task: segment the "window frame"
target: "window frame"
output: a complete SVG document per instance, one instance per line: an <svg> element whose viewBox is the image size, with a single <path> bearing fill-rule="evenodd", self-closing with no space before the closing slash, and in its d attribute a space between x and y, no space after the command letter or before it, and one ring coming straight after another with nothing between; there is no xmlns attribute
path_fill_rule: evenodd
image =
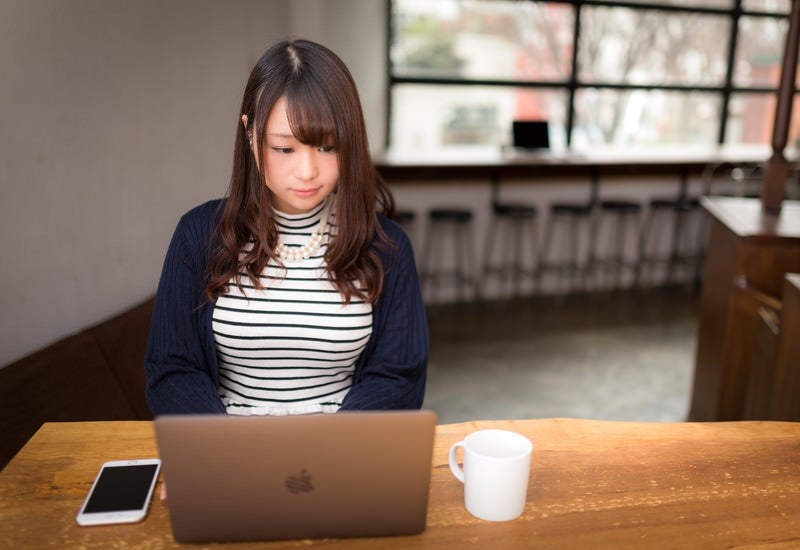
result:
<svg viewBox="0 0 800 550"><path fill-rule="evenodd" d="M575 95L578 90L589 88L612 90L656 90L689 93L696 92L713 93L721 96L721 114L716 143L723 146L728 125L730 103L732 95L749 93L774 94L777 99L779 83L774 86L742 86L734 84L734 69L736 49L739 36L739 22L742 17L764 17L788 20L790 14L746 9L742 7L743 0L732 0L733 6L729 8L680 6L669 4L656 0L646 3L605 0L546 0L547 3L572 5L575 11L570 76L565 80L522 81L499 79L473 79L397 76L392 73L391 46L393 42L393 0L386 0L387 25L386 60L387 69L385 147L389 149L392 132L393 95L392 90L395 85L414 84L441 86L489 86L521 88L545 88L566 90L567 97L565 129L567 147L572 146L572 136L575 119ZM716 86L670 85L649 84L643 85L579 80L577 75L581 22L581 10L585 7L623 8L678 13L704 14L729 17L731 25L731 34L727 45L725 78L723 84ZM797 97L796 85L792 96ZM522 2L537 0L516 0Z"/></svg>

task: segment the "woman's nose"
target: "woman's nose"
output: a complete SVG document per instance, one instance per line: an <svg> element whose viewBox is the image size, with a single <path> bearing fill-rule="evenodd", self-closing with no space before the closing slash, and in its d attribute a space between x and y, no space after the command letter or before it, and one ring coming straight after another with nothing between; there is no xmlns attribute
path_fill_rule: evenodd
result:
<svg viewBox="0 0 800 550"><path fill-rule="evenodd" d="M316 154L314 150L309 148L309 149L302 151L298 158L295 175L300 179L307 180L313 179L318 174Z"/></svg>

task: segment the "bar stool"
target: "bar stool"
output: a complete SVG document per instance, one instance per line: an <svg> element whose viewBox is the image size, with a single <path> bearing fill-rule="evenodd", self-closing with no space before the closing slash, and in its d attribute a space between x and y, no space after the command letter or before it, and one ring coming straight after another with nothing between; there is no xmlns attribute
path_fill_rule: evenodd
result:
<svg viewBox="0 0 800 550"><path fill-rule="evenodd" d="M581 236L585 232L588 252L589 245L592 217L597 202L598 186L598 174L592 174L589 198L586 202L559 201L550 204L548 211L549 217L547 222L538 266L539 272L539 285L543 284L544 275L551 272L557 275L566 275L566 292L584 288L588 264L588 253L581 255ZM563 258L554 258L552 251L554 240L559 233L563 234L568 246L567 253ZM576 279L579 283L576 288ZM586 259L581 258L586 255Z"/></svg>
<svg viewBox="0 0 800 550"><path fill-rule="evenodd" d="M626 200L615 200L609 199L599 201L596 212L592 219L591 241L589 248L589 257L587 270L592 276L607 273L612 276L612 283L610 289L615 290L621 288L623 271L628 270L632 275L633 283L636 284L639 265L637 257L628 258L626 254L626 236L633 235L635 239L640 233L642 205L638 202ZM604 226L609 226L609 243L604 253L600 250L598 242Z"/></svg>
<svg viewBox="0 0 800 550"><path fill-rule="evenodd" d="M636 284L641 287L648 274L660 268L665 269L665 274L661 284L673 284L676 271L679 267L689 267L692 273L691 280L696 283L700 279L702 259L704 254L702 238L705 219L698 199L686 197L682 194L675 198L654 198L649 201L649 213L642 229L639 247L639 267ZM664 235L669 235L668 245L664 247L662 243L666 242Z"/></svg>
<svg viewBox="0 0 800 550"><path fill-rule="evenodd" d="M582 231L586 232L588 241L594 202L582 203L554 202L549 207L549 218L546 228L539 263L540 279L547 273L553 272L559 275L566 275L566 291L570 292L576 288L575 283L578 278L581 289L585 283L586 261L581 261L580 244ZM555 237L560 231L564 234L568 244L568 254L560 261L553 258L552 247Z"/></svg>
<svg viewBox="0 0 800 550"><path fill-rule="evenodd" d="M473 211L465 208L435 208L428 211L428 221L420 277L424 293L431 284L431 298L443 281L452 281L459 296L466 301L470 296L470 291L473 284ZM449 267L443 264L447 256L452 256L452 263ZM452 246L452 254L448 254L446 247L448 243Z"/></svg>
<svg viewBox="0 0 800 550"><path fill-rule="evenodd" d="M416 217L417 217L415 212L411 210L398 209L394 213L393 219L403 228L408 235L413 245L415 241Z"/></svg>
<svg viewBox="0 0 800 550"><path fill-rule="evenodd" d="M413 224L416 218L416 212L409 210L396 210L394 214L393 219L402 226L406 228Z"/></svg>
<svg viewBox="0 0 800 550"><path fill-rule="evenodd" d="M395 221L402 227L411 242L411 248L415 250L417 249L417 213L412 210L407 210L399 209L394 211L392 218ZM417 260L415 252L414 256L415 261Z"/></svg>
<svg viewBox="0 0 800 550"><path fill-rule="evenodd" d="M534 205L520 203L505 203L494 200L492 204L491 217L484 248L481 287L493 276L497 276L501 283L510 277L512 296L518 295L521 277L532 277L536 289L539 273L537 268L538 252L537 209ZM526 239L530 243L531 257L530 267L526 269L524 259L524 247ZM511 257L507 258L509 252L505 245L510 244ZM495 262L493 257L499 254L499 261ZM495 241L500 236L500 243Z"/></svg>

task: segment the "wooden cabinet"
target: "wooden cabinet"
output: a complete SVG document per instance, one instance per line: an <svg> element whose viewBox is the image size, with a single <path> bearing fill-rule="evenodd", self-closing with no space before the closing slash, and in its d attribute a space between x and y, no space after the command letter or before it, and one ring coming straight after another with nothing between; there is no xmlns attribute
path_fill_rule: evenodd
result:
<svg viewBox="0 0 800 550"><path fill-rule="evenodd" d="M778 420L800 421L800 274L792 274L785 277L782 307L774 359L774 374L770 404L770 418Z"/></svg>
<svg viewBox="0 0 800 550"><path fill-rule="evenodd" d="M783 352L780 341L794 337L782 329L771 343L762 326L765 315L774 318L779 315L781 325L785 322L782 303L786 273L800 273L800 202L786 201L779 216L762 213L760 200L716 197L703 199L703 205L710 215L710 228L700 307L694 381L689 420L702 421L741 420L751 415L762 416L765 405L757 400L777 398L772 381L755 379L759 376L774 377L775 381L788 377L789 371L800 369L800 363L790 364L793 359L789 351ZM778 414L778 408L789 406L777 401L766 406L769 415ZM754 390L762 396L756 399ZM768 357L772 352L774 362Z"/></svg>

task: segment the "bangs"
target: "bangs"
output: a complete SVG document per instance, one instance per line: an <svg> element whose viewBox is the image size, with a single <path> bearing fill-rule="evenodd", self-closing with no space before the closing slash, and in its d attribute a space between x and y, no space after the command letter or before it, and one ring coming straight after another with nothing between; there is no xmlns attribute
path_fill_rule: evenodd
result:
<svg viewBox="0 0 800 550"><path fill-rule="evenodd" d="M287 100L287 114L290 127L295 138L303 144L315 147L330 146L338 148L340 144L338 128L329 99L319 92L304 86L287 90L286 96Z"/></svg>

